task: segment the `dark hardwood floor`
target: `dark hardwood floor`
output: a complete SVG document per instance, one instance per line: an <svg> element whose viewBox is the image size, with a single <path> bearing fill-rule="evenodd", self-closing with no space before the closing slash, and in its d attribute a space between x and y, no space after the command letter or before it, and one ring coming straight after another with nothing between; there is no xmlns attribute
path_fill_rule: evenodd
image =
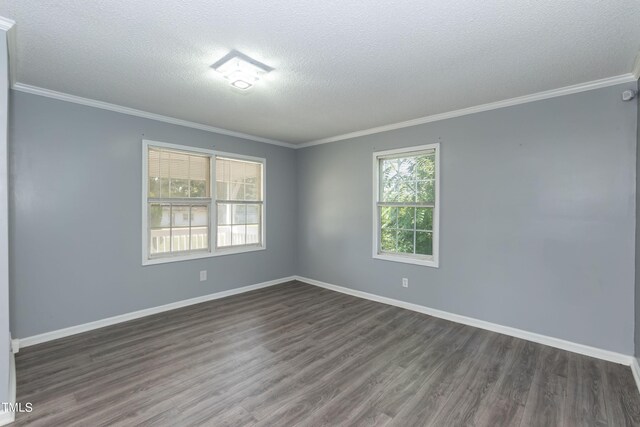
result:
<svg viewBox="0 0 640 427"><path fill-rule="evenodd" d="M180 309L27 348L16 354L18 402L33 402L34 412L17 414L16 425L70 426L133 425L214 425L218 426L343 425L451 426L466 425L491 426L611 426L640 425L640 398L630 368L378 303L295 282L289 283Z"/></svg>

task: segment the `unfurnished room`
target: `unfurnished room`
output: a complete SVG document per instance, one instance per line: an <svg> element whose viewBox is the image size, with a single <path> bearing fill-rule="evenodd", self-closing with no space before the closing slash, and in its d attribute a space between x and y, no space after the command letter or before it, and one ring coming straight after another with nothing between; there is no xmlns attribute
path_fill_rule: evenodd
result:
<svg viewBox="0 0 640 427"><path fill-rule="evenodd" d="M636 0L505 1L501 0L298 1L0 0L0 426L487 426L640 426L640 111L638 107L640 68L640 2Z"/></svg>

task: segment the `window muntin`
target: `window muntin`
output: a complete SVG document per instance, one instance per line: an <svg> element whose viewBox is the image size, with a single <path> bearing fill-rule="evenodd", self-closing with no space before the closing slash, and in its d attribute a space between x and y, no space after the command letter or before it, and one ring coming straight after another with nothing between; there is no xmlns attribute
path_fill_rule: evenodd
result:
<svg viewBox="0 0 640 427"><path fill-rule="evenodd" d="M375 199L375 210L376 220L374 257L437 266L437 243L438 159L438 145L433 145L375 153L374 164L377 181Z"/></svg>
<svg viewBox="0 0 640 427"><path fill-rule="evenodd" d="M216 248L223 248L250 246L260 246L262 241L263 194L262 193L263 167L262 163L258 162L222 157L217 157L216 162L216 183L217 233Z"/></svg>
<svg viewBox="0 0 640 427"><path fill-rule="evenodd" d="M246 252L264 249L264 159L166 143L143 140L143 265L153 264ZM218 245L218 213L221 217L221 232L225 231L224 227L228 225L229 244Z"/></svg>

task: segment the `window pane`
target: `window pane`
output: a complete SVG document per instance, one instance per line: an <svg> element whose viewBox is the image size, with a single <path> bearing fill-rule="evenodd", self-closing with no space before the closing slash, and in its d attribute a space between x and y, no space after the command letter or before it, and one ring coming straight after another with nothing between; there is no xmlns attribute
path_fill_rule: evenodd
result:
<svg viewBox="0 0 640 427"><path fill-rule="evenodd" d="M148 166L147 164L148 177L160 177L160 168L159 170L160 162L160 150L152 148L149 148L148 153Z"/></svg>
<svg viewBox="0 0 640 427"><path fill-rule="evenodd" d="M191 206L191 227L203 226L207 226L209 223L209 209L207 205L199 206Z"/></svg>
<svg viewBox="0 0 640 427"><path fill-rule="evenodd" d="M217 247L224 247L231 246L232 242L231 233L231 226L224 225L226 226L218 226L217 231Z"/></svg>
<svg viewBox="0 0 640 427"><path fill-rule="evenodd" d="M216 161L216 181L225 182L230 182L230 161L225 159L218 158Z"/></svg>
<svg viewBox="0 0 640 427"><path fill-rule="evenodd" d="M387 252L396 252L396 243L397 231L393 229L383 229L381 233L381 240L380 242L381 246L381 250Z"/></svg>
<svg viewBox="0 0 640 427"><path fill-rule="evenodd" d="M398 234L397 253L405 253L414 254L414 231L405 231L399 230Z"/></svg>
<svg viewBox="0 0 640 427"><path fill-rule="evenodd" d="M161 198L180 197L210 197L210 157L180 152L173 150L166 150L150 147L148 153L148 175L149 197Z"/></svg>
<svg viewBox="0 0 640 427"><path fill-rule="evenodd" d="M229 183L227 182L218 181L216 184L217 189L217 193L216 196L218 200L228 200L229 198L228 193L229 195Z"/></svg>
<svg viewBox="0 0 640 427"><path fill-rule="evenodd" d="M245 166L245 183L247 184L245 187L245 196L246 200L262 200L261 190L262 182L262 165L258 163L247 162Z"/></svg>
<svg viewBox="0 0 640 427"><path fill-rule="evenodd" d="M262 201L262 164L258 163L241 160L225 159L220 158L215 161L217 169L216 174L217 189L218 191L216 198L219 200L251 200Z"/></svg>
<svg viewBox="0 0 640 427"><path fill-rule="evenodd" d="M398 159L382 159L382 177L385 182L393 182L397 178L398 168Z"/></svg>
<svg viewBox="0 0 640 427"><path fill-rule="evenodd" d="M394 207L383 206L381 209L381 215L380 219L382 228L397 228L397 224L398 208Z"/></svg>
<svg viewBox="0 0 640 427"><path fill-rule="evenodd" d="M262 201L261 187L262 183L262 164L249 161L221 158L216 158L216 192L218 224L217 247L227 247L261 243L262 223L262 205L258 204L230 203L219 203L223 201Z"/></svg>
<svg viewBox="0 0 640 427"><path fill-rule="evenodd" d="M176 252L189 250L190 244L189 239L190 237L189 228L171 228L171 248L172 252Z"/></svg>
<svg viewBox="0 0 640 427"><path fill-rule="evenodd" d="M246 232L247 233L246 238L246 244L259 244L261 240L260 231L260 227L257 223L253 225L247 225Z"/></svg>
<svg viewBox="0 0 640 427"><path fill-rule="evenodd" d="M189 197L189 179L181 179L171 178L170 187L171 197Z"/></svg>
<svg viewBox="0 0 640 427"><path fill-rule="evenodd" d="M218 217L217 218L218 225L231 225L231 204L224 204L220 203L219 205L218 203L217 213Z"/></svg>
<svg viewBox="0 0 640 427"><path fill-rule="evenodd" d="M216 196L218 200L235 200L262 201L261 187L262 183L262 164L254 162L239 160L218 158L216 161L217 169L216 175L218 192Z"/></svg>
<svg viewBox="0 0 640 427"><path fill-rule="evenodd" d="M397 159L385 159L381 161L381 172L382 176L381 183L381 201L394 202L398 201L398 183L400 179L397 168L398 163Z"/></svg>
<svg viewBox="0 0 640 427"><path fill-rule="evenodd" d="M244 194L244 199L250 201L257 201L259 200L258 189L256 185L254 184L245 184L244 189L245 193Z"/></svg>
<svg viewBox="0 0 640 427"><path fill-rule="evenodd" d="M160 180L160 197L165 198L171 197L170 184L170 178L166 177L161 177Z"/></svg>
<svg viewBox="0 0 640 427"><path fill-rule="evenodd" d="M157 204L149 204L148 212L149 220L149 228L155 228L170 227L170 205L166 204L165 205Z"/></svg>
<svg viewBox="0 0 640 427"><path fill-rule="evenodd" d="M398 228L408 230L414 230L414 224L415 208L411 207L402 207L398 209Z"/></svg>
<svg viewBox="0 0 640 427"><path fill-rule="evenodd" d="M179 153L174 151L170 151L169 154L170 163L169 168L170 177L173 179L178 179L189 180L189 155L187 154Z"/></svg>
<svg viewBox="0 0 640 427"><path fill-rule="evenodd" d="M246 226L244 225L233 225L232 228L232 245L244 245L246 240Z"/></svg>
<svg viewBox="0 0 640 427"><path fill-rule="evenodd" d="M429 154L425 155L410 156L392 159L380 159L380 185L381 191L380 200L386 202L404 202L411 203L416 202L434 201L434 186L433 182L435 178L435 154ZM419 182L423 182L420 186Z"/></svg>
<svg viewBox="0 0 640 427"><path fill-rule="evenodd" d="M148 208L149 246L149 255L183 252L194 250L207 250L209 246L210 230L210 206L202 201L192 206L188 201L174 204L167 201L163 203L149 203ZM184 198L196 197L201 198L210 197L211 187L211 156L201 155L185 151L155 147L150 146L148 152L148 194L150 198L168 199L177 197Z"/></svg>
<svg viewBox="0 0 640 427"><path fill-rule="evenodd" d="M415 181L404 181L398 184L398 189L396 199L399 202L412 203L416 201L416 185Z"/></svg>
<svg viewBox="0 0 640 427"><path fill-rule="evenodd" d="M382 197L382 201L387 202L396 202L400 201L400 197L399 184L395 182L386 182L382 190L383 192Z"/></svg>
<svg viewBox="0 0 640 427"><path fill-rule="evenodd" d="M252 162L245 162L245 183L260 184L261 174L261 164Z"/></svg>
<svg viewBox="0 0 640 427"><path fill-rule="evenodd" d="M208 249L209 236L208 235L208 227L191 227L191 250L197 250Z"/></svg>
<svg viewBox="0 0 640 427"><path fill-rule="evenodd" d="M409 157L403 157L398 159L398 174L402 180L410 180L414 179L414 172L416 161L416 156L411 156Z"/></svg>
<svg viewBox="0 0 640 427"><path fill-rule="evenodd" d="M435 202L435 180L430 180L428 181L421 181L417 183L417 198L418 202Z"/></svg>
<svg viewBox="0 0 640 427"><path fill-rule="evenodd" d="M433 231L433 208L417 208L416 213L416 229L421 230L426 230Z"/></svg>
<svg viewBox="0 0 640 427"><path fill-rule="evenodd" d="M244 183L240 182L231 182L229 188L228 200L244 200Z"/></svg>
<svg viewBox="0 0 640 427"><path fill-rule="evenodd" d="M233 220L233 224L246 224L246 206L242 204L234 204L232 210L233 214L232 216Z"/></svg>
<svg viewBox="0 0 640 427"><path fill-rule="evenodd" d="M416 254L425 255L433 255L433 251L432 232L422 232L418 231L416 234Z"/></svg>
<svg viewBox="0 0 640 427"><path fill-rule="evenodd" d="M149 197L156 198L160 197L160 185L161 187L160 178L158 177L149 177L148 196Z"/></svg>
<svg viewBox="0 0 640 427"><path fill-rule="evenodd" d="M207 181L195 180L191 179L190 182L190 197L208 197L208 188Z"/></svg>
<svg viewBox="0 0 640 427"><path fill-rule="evenodd" d="M261 206L259 205L246 205L246 216L247 214L246 223L249 224L258 224L262 221L260 221L261 213Z"/></svg>
<svg viewBox="0 0 640 427"><path fill-rule="evenodd" d="M184 227L184 226L188 227L190 224L190 206L178 205L172 205L172 224L171 222L172 227Z"/></svg>
<svg viewBox="0 0 640 427"><path fill-rule="evenodd" d="M244 183L245 177L245 162L232 160L230 163L230 181L233 183Z"/></svg>
<svg viewBox="0 0 640 427"><path fill-rule="evenodd" d="M435 179L435 155L425 155L417 157L416 169L415 170L415 176L417 180Z"/></svg>
<svg viewBox="0 0 640 427"><path fill-rule="evenodd" d="M154 229L150 230L149 252L151 255L158 254L169 253L171 249L170 234L170 228L161 228L159 229Z"/></svg>
<svg viewBox="0 0 640 427"><path fill-rule="evenodd" d="M168 152L164 151L160 151L159 159L159 163L158 167L161 187L160 193L160 197L170 197L170 175L169 171L170 167L170 157Z"/></svg>
<svg viewBox="0 0 640 427"><path fill-rule="evenodd" d="M192 155L189 158L189 179L197 181L209 181L210 175L210 161L209 157Z"/></svg>
<svg viewBox="0 0 640 427"><path fill-rule="evenodd" d="M170 160L169 171L171 180L170 185L171 197L189 197L189 155L174 152L170 152Z"/></svg>

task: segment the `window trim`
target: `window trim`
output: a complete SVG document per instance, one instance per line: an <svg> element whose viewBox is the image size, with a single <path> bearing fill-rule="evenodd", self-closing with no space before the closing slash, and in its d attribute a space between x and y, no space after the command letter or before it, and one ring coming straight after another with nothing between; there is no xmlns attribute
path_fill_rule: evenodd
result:
<svg viewBox="0 0 640 427"><path fill-rule="evenodd" d="M144 139L142 143L142 254L142 266L207 258L266 250L266 194L265 190L266 184L266 159L257 157L208 149ZM170 255L158 257L149 257L148 217L148 153L149 147L154 147L210 156L210 192L211 204L209 218L209 249L206 253L201 251L188 254ZM224 248L217 248L217 216L216 193L217 189L216 183L216 157L224 157L235 160L246 160L262 164L261 195L262 193L261 244Z"/></svg>
<svg viewBox="0 0 640 427"><path fill-rule="evenodd" d="M373 222L372 258L383 260L439 268L439 241L440 209L440 143L434 143L425 145L406 147L404 148L373 152L373 201L372 206L373 218ZM410 254L396 254L382 253L380 250L380 219L378 211L378 206L380 194L380 171L379 160L385 157L414 153L427 150L435 150L435 199L433 211L433 255L429 256Z"/></svg>

